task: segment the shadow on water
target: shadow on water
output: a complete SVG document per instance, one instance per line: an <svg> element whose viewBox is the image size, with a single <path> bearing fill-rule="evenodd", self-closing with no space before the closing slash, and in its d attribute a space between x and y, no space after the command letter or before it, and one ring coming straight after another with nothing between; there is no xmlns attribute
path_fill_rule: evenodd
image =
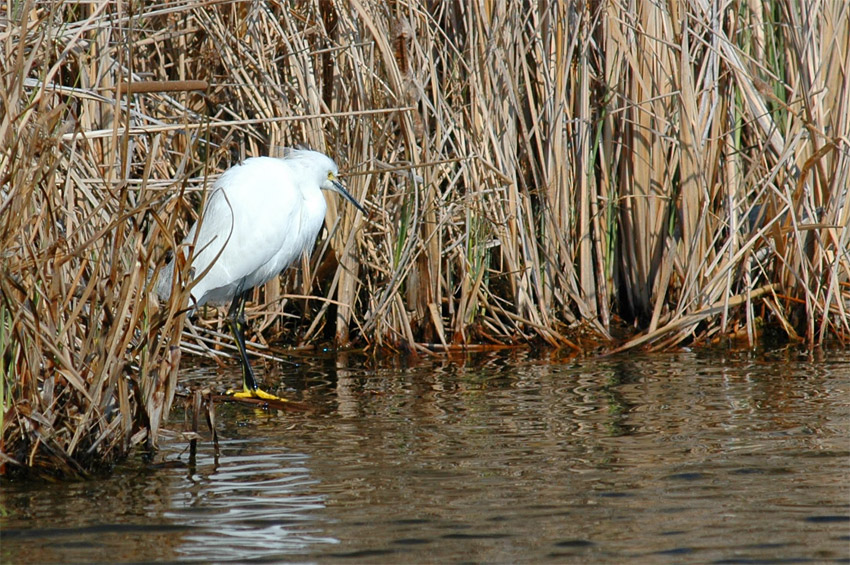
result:
<svg viewBox="0 0 850 565"><path fill-rule="evenodd" d="M207 441L190 457L185 438L174 432L165 439L158 466L132 461L106 479L68 484L3 484L0 493L0 559L4 562L260 561L361 563L434 562L848 562L850 551L850 356L834 354L816 361L787 352L760 355L710 352L626 357L566 362L538 359L518 353L404 363L389 359L383 366L365 368L343 357L310 360L265 376L282 382L281 392L315 408L309 413L267 413L233 405L218 406L218 428L223 438L218 455ZM185 371L184 380L205 384L239 377L204 368ZM183 411L177 408L171 419L172 430L182 429Z"/></svg>

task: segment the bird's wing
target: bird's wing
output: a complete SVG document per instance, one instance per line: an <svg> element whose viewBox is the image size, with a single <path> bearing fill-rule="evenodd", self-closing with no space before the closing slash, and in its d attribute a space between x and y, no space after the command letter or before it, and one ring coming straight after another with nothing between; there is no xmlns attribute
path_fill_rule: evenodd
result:
<svg viewBox="0 0 850 565"><path fill-rule="evenodd" d="M193 265L197 277L209 268L207 274L198 283L196 297L200 298L207 292L217 289L246 289L267 280L277 272L269 262L288 246L292 228L298 220L300 194L286 175L273 162L250 160L231 169L220 178L208 199L199 228ZM217 294L231 295L227 290L223 290Z"/></svg>

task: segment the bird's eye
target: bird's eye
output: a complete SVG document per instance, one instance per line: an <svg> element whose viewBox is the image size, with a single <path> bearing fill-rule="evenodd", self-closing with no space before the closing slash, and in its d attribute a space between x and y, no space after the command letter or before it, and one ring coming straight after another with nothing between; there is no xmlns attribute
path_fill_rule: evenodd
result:
<svg viewBox="0 0 850 565"><path fill-rule="evenodd" d="M335 176L334 176L333 172L329 171L327 176L328 180L334 180Z"/></svg>

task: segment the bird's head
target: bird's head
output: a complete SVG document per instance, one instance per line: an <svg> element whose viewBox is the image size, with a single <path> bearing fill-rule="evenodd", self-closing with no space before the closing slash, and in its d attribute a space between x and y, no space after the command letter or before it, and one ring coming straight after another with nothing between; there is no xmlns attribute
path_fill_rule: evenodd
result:
<svg viewBox="0 0 850 565"><path fill-rule="evenodd" d="M332 167L327 172L326 179L322 182L321 187L323 189L339 193L359 210L365 214L366 212L362 205L351 195L337 179L338 173L337 166L331 160Z"/></svg>
<svg viewBox="0 0 850 565"><path fill-rule="evenodd" d="M315 174L320 188L326 190L337 192L350 202L359 210L365 214L366 212L362 205L350 194L338 180L338 168L335 162L329 157L319 152L305 149L286 149L284 155L284 159L293 160L297 160L306 174L310 175Z"/></svg>

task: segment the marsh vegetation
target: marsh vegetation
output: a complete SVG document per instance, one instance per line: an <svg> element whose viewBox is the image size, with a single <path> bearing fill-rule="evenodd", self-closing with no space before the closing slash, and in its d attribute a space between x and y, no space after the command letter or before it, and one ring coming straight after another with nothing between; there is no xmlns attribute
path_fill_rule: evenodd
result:
<svg viewBox="0 0 850 565"><path fill-rule="evenodd" d="M463 348L534 343L576 352L636 348L660 349L732 338L752 346L765 331L814 347L850 336L850 193L847 180L850 169L850 20L844 0L808 4L789 0L721 5L678 0L657 3L389 2L316 0L293 2L189 1L164 3L8 2L0 18L0 245L0 314L2 462L6 468L75 475L109 465L139 444L152 442L172 402L180 356L226 354L220 311L203 309L190 327L184 323L187 294L157 305L150 282L185 233L216 175L248 156L275 154L284 146L305 145L335 157L347 187L369 212L360 216L329 198L326 226L311 257L255 292L248 309L256 352L273 357L282 349L329 344L375 352L429 353Z"/></svg>

